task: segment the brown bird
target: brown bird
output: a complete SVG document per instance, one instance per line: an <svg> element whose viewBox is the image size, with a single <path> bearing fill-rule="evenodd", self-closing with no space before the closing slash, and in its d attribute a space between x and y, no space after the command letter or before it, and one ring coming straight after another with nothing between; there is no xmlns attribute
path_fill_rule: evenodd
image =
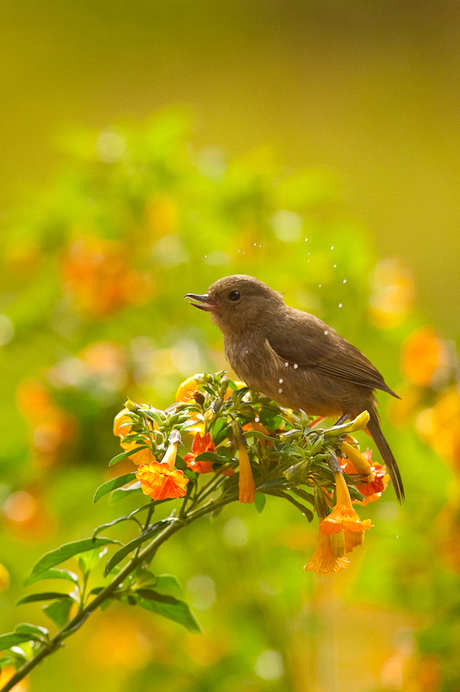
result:
<svg viewBox="0 0 460 692"><path fill-rule="evenodd" d="M184 297L196 301L193 305L210 313L213 320L223 333L226 358L238 376L250 387L261 392L285 406L296 410L301 409L308 414L327 417L340 416L345 420L367 410L371 416L367 427L386 464L399 501L404 500L404 489L397 463L380 427L374 390L379 389L399 398L385 382L383 376L361 352L320 319L306 312L287 306L281 295L259 280L246 275L234 275L217 280L204 295L189 293Z"/></svg>

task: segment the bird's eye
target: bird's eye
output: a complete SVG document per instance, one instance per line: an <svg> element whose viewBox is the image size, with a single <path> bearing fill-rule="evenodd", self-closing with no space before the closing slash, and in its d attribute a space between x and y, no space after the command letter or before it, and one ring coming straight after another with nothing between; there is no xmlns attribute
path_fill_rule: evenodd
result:
<svg viewBox="0 0 460 692"><path fill-rule="evenodd" d="M235 302L239 300L241 296L240 292L236 290L233 290L228 296L229 300L233 301Z"/></svg>

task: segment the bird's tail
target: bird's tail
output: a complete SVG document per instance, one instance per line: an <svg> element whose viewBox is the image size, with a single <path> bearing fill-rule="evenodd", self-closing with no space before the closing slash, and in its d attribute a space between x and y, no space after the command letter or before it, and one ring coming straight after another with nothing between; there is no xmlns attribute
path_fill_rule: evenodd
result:
<svg viewBox="0 0 460 692"><path fill-rule="evenodd" d="M404 488L400 472L397 463L380 427L379 419L377 411L371 409L370 414L370 419L367 427L378 448L383 459L386 465L396 493L396 495L400 503L404 502L405 495Z"/></svg>

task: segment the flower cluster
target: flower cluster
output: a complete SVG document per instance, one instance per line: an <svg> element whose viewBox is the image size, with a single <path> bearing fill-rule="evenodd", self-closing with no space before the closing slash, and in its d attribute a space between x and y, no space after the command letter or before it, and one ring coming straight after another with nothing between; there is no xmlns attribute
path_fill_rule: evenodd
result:
<svg viewBox="0 0 460 692"><path fill-rule="evenodd" d="M212 502L238 500L242 503L253 503L258 493L284 498L297 506L310 521L317 512L319 520L319 537L316 551L304 569L322 574L339 571L349 564L346 554L362 543L364 534L372 525L370 519L361 520L355 509L354 504L365 505L378 499L389 482L384 466L373 462L370 449L362 454L356 440L349 434L366 426L369 417L366 411L350 423L325 429L317 427L323 419L314 420L283 407L253 392L241 382L233 382L223 373L195 375L179 385L175 403L165 411L127 401L126 407L115 417L114 430L124 451L121 457L127 457L138 466L131 488L160 501L182 498L185 506L194 507L205 497ZM191 450L181 455L183 445ZM313 512L304 505L305 501L312 506Z"/></svg>

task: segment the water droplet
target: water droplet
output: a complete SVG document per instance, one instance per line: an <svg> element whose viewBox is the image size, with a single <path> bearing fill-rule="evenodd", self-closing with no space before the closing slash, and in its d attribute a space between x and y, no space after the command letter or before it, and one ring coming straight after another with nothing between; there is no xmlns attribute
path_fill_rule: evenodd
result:
<svg viewBox="0 0 460 692"><path fill-rule="evenodd" d="M311 253L309 252L307 254L309 257Z"/></svg>
<svg viewBox="0 0 460 692"><path fill-rule="evenodd" d="M257 243L254 243L254 247L258 246L257 245Z"/></svg>
<svg viewBox="0 0 460 692"><path fill-rule="evenodd" d="M281 384L283 383L283 379L281 377L279 380L280 385Z"/></svg>
<svg viewBox="0 0 460 692"><path fill-rule="evenodd" d="M288 367L289 365L289 363L287 362L285 362L285 367Z"/></svg>
<svg viewBox="0 0 460 692"><path fill-rule="evenodd" d="M335 268L338 266L335 264L334 267Z"/></svg>
<svg viewBox="0 0 460 692"><path fill-rule="evenodd" d="M298 369L299 365L298 367L298 364L294 364L293 368L294 366L294 369Z"/></svg>
<svg viewBox="0 0 460 692"><path fill-rule="evenodd" d="M307 262L310 262L310 259L308 259Z"/></svg>
<svg viewBox="0 0 460 692"><path fill-rule="evenodd" d="M279 388L278 391L279 395L280 394L283 392L282 388Z"/></svg>
<svg viewBox="0 0 460 692"><path fill-rule="evenodd" d="M324 335L328 335L329 331L328 333L328 330L325 330L324 333Z"/></svg>
<svg viewBox="0 0 460 692"><path fill-rule="evenodd" d="M331 246L331 250L335 249L334 248L334 246Z"/></svg>
<svg viewBox="0 0 460 692"><path fill-rule="evenodd" d="M263 247L261 246L263 245L259 245L259 248Z"/></svg>
<svg viewBox="0 0 460 692"><path fill-rule="evenodd" d="M260 422L260 418L257 416L256 415L254 420L256 423Z"/></svg>
<svg viewBox="0 0 460 692"><path fill-rule="evenodd" d="M340 308L341 308L343 304L341 303L337 306Z"/></svg>
<svg viewBox="0 0 460 692"><path fill-rule="evenodd" d="M305 238L305 242L309 241L308 240L308 238Z"/></svg>
<svg viewBox="0 0 460 692"><path fill-rule="evenodd" d="M344 279L343 282L343 284L346 284L347 283L347 279Z"/></svg>
<svg viewBox="0 0 460 692"><path fill-rule="evenodd" d="M245 352L247 354L250 352L246 349Z"/></svg>
<svg viewBox="0 0 460 692"><path fill-rule="evenodd" d="M206 260L207 259L207 255L205 255Z"/></svg>
<svg viewBox="0 0 460 692"><path fill-rule="evenodd" d="M321 284L319 284L319 288L321 288Z"/></svg>

